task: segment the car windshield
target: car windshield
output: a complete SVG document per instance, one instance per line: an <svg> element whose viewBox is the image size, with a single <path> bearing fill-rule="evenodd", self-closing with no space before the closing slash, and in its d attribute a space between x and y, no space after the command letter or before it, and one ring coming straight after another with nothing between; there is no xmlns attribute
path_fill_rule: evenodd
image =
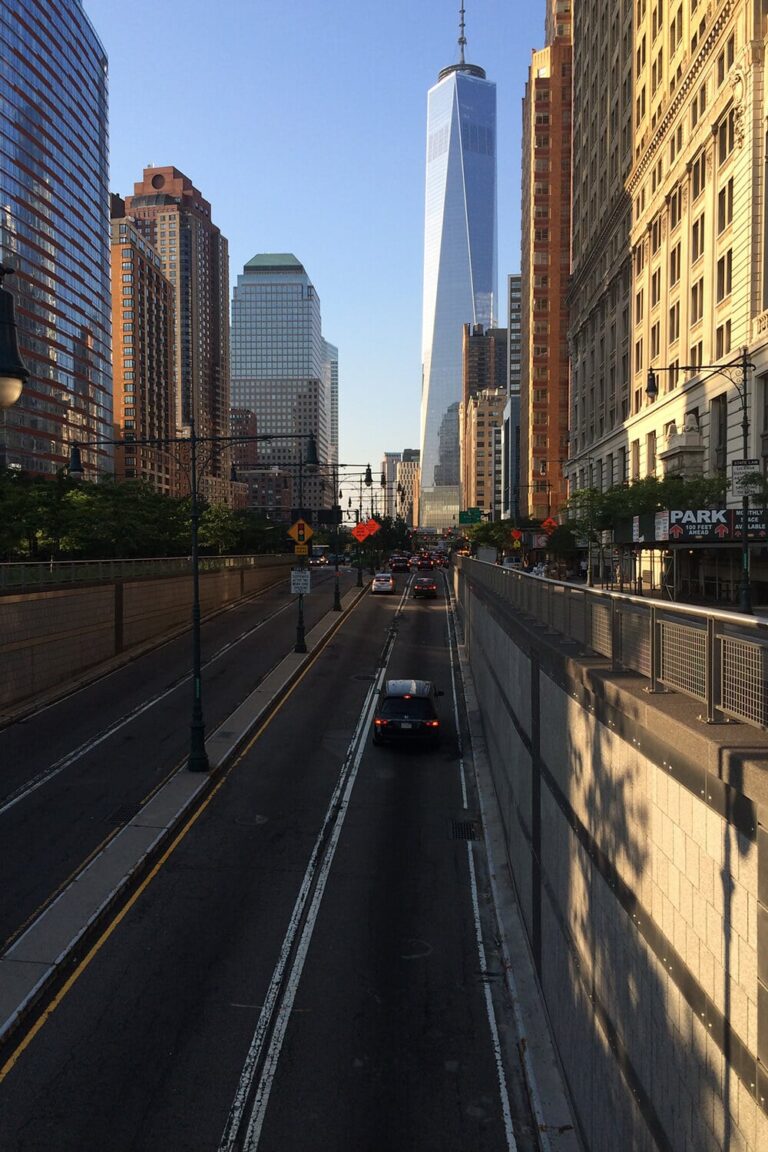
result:
<svg viewBox="0 0 768 1152"><path fill-rule="evenodd" d="M392 698L383 701L380 710L380 715L387 719L424 720L431 719L434 714L430 699L424 697Z"/></svg>

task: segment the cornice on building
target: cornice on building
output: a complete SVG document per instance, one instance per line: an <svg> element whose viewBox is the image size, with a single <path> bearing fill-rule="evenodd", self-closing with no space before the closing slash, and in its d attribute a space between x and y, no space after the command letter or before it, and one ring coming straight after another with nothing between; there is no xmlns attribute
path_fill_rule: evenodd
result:
<svg viewBox="0 0 768 1152"><path fill-rule="evenodd" d="M699 46L695 57L691 60L675 93L663 117L657 124L648 143L641 156L635 164L627 182L627 191L633 198L652 161L661 146L671 124L688 102L692 87L704 68L723 27L731 17L734 6L734 0L724 0L705 38ZM707 18L711 17L714 3L710 2L707 8ZM684 62L691 54L687 54L683 58Z"/></svg>

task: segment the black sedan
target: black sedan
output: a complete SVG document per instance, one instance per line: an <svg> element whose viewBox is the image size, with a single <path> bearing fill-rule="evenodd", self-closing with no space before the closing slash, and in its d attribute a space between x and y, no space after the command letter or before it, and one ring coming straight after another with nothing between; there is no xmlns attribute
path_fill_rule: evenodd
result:
<svg viewBox="0 0 768 1152"><path fill-rule="evenodd" d="M414 598L435 598L437 595L437 583L435 577L431 576L419 576L414 579L413 584L412 594Z"/></svg>

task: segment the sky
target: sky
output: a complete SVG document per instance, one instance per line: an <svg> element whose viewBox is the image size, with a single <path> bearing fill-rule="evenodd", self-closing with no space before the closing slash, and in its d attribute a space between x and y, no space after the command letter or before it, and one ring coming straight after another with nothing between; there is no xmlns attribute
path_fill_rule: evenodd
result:
<svg viewBox="0 0 768 1152"><path fill-rule="evenodd" d="M258 252L292 252L304 266L321 300L323 336L339 348L339 462L379 468L384 452L419 447L425 148L427 93L443 67L458 62L459 0L217 0L133 0L127 7L110 0L83 0L83 5L108 54L109 76L111 191L127 196L147 165L176 165L211 204L213 220L229 242L231 286L247 261ZM504 297L507 274L519 271L522 101L532 50L544 47L544 3L515 4L514 0L466 0L467 61L482 66L497 88L500 324L507 323Z"/></svg>

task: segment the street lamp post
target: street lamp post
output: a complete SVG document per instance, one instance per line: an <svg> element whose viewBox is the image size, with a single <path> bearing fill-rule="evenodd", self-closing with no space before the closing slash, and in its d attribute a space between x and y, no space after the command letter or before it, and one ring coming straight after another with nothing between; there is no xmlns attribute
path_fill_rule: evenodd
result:
<svg viewBox="0 0 768 1152"><path fill-rule="evenodd" d="M205 746L205 728L202 698L201 618L199 584L199 523L200 519L198 445L202 443L216 445L282 439L296 439L307 440L307 461L309 465L317 465L317 452L314 434L262 434L235 436L197 436L193 412L190 421L190 435L185 437L118 439L102 439L85 442L73 442L70 447L69 475L76 480L82 479L83 471L80 448L107 445L115 447L138 446L168 447L172 445L189 445L192 594L191 630L192 634L192 700L189 753L187 767L191 771L208 771L209 763ZM302 596L300 596L296 651L305 652ZM303 646L299 648L299 636Z"/></svg>
<svg viewBox="0 0 768 1152"><path fill-rule="evenodd" d="M742 417L741 423L743 460L745 465L749 455L748 372L755 367L749 360L747 348L743 347L738 358L723 365L684 365L669 367L649 368L647 376L646 393L650 400L655 400L659 393L656 372L682 371L698 373L704 371L712 375L724 375L736 389L741 403ZM741 564L739 588L739 609L744 614L753 614L750 575L749 532L748 524L749 510L749 495L746 486L742 484ZM738 377L739 372L741 377L740 383ZM738 375L730 375L731 371Z"/></svg>

